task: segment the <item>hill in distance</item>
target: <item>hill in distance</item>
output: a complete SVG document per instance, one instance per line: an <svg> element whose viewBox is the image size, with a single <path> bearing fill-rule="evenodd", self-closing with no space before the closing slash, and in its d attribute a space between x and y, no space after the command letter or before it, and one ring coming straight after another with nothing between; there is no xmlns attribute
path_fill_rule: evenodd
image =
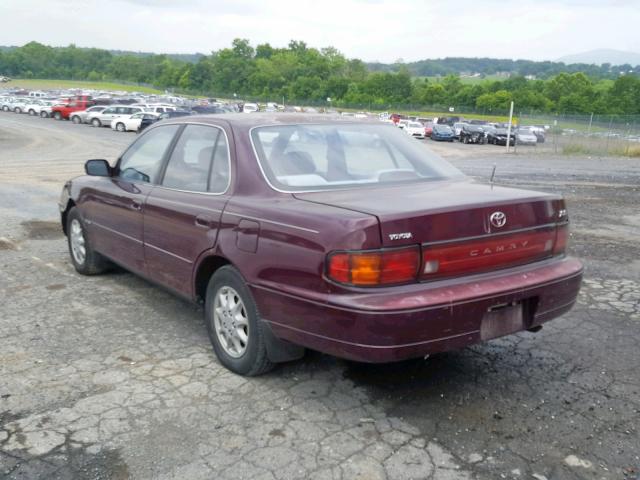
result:
<svg viewBox="0 0 640 480"><path fill-rule="evenodd" d="M609 49L597 49L590 51L564 56L557 59L558 62L562 62L566 64L573 64L577 63L584 64L590 64L601 65L605 63L608 63L612 65L626 65L636 66L640 65L640 53Z"/></svg>

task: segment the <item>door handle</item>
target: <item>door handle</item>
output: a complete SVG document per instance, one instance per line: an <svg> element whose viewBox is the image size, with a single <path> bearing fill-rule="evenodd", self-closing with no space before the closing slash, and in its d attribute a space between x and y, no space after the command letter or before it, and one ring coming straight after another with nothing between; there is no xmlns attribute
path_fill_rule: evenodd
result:
<svg viewBox="0 0 640 480"><path fill-rule="evenodd" d="M196 226L202 227L205 228L212 228L215 224L215 219L208 215L202 214L196 216L195 221Z"/></svg>

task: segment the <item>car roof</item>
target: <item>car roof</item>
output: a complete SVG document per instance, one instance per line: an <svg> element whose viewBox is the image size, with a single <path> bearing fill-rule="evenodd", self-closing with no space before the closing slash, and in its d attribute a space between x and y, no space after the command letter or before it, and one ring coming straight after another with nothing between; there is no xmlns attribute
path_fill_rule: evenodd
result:
<svg viewBox="0 0 640 480"><path fill-rule="evenodd" d="M232 113L201 115L193 115L186 117L178 117L174 119L175 123L201 123L215 125L225 123L235 128L244 129L249 129L260 126L302 124L356 124L361 123L386 125L376 120L358 119L332 114L311 114L279 112L261 112L248 114L244 113Z"/></svg>

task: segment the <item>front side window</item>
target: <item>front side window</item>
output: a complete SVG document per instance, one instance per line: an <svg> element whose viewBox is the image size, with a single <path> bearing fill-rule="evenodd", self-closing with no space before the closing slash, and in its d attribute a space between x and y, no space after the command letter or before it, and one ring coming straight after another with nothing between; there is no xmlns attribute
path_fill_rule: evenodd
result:
<svg viewBox="0 0 640 480"><path fill-rule="evenodd" d="M269 181L276 188L287 191L319 190L403 182L431 181L462 177L462 173L450 164L433 153L425 146L414 141L397 129L390 125L362 124L311 124L268 126L253 129L251 136L263 170Z"/></svg>
<svg viewBox="0 0 640 480"><path fill-rule="evenodd" d="M164 187L197 192L205 192L210 191L210 186L218 190L211 190L218 194L226 190L227 178L223 179L224 183L222 187L215 181L219 175L221 169L228 172L227 148L224 134L218 128L198 125L188 125L181 135L168 162L162 183ZM209 181L214 176L214 182Z"/></svg>
<svg viewBox="0 0 640 480"><path fill-rule="evenodd" d="M116 113L117 109L113 107L109 107L111 108L107 108L101 112L104 114L112 114Z"/></svg>
<svg viewBox="0 0 640 480"><path fill-rule="evenodd" d="M133 143L120 159L119 168L119 177L134 182L156 183L162 162L166 151L178 129L181 128L177 125L168 125L153 129Z"/></svg>

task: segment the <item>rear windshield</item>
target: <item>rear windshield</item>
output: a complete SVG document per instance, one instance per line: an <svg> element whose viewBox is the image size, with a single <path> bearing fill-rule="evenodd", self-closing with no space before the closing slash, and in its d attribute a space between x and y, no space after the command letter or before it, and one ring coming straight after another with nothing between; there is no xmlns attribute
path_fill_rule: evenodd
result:
<svg viewBox="0 0 640 480"><path fill-rule="evenodd" d="M463 177L461 172L432 152L425 146L392 125L354 124L302 124L259 127L253 129L251 134L261 167L272 186L285 191L297 191L348 188L378 184L442 180Z"/></svg>

